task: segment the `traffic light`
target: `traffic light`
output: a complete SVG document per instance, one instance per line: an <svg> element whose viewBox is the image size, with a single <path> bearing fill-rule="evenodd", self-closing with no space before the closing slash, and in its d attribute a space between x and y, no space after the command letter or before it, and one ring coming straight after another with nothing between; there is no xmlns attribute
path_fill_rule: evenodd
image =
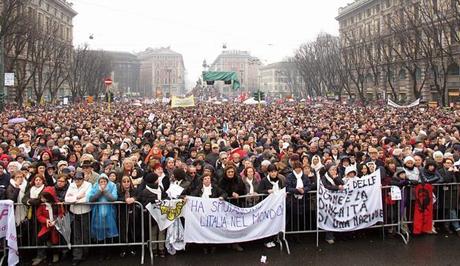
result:
<svg viewBox="0 0 460 266"><path fill-rule="evenodd" d="M262 101L266 99L265 98L264 92L260 91L260 90L257 91L253 93L254 100L258 101Z"/></svg>
<svg viewBox="0 0 460 266"><path fill-rule="evenodd" d="M214 85L214 81L206 81L206 84L209 85Z"/></svg>
<svg viewBox="0 0 460 266"><path fill-rule="evenodd" d="M228 80L224 81L224 84L227 85L231 85L232 83L232 81L231 80Z"/></svg>

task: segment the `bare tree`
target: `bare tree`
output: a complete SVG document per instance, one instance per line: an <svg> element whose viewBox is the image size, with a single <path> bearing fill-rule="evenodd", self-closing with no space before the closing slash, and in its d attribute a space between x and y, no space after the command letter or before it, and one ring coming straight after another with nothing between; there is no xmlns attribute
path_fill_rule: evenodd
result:
<svg viewBox="0 0 460 266"><path fill-rule="evenodd" d="M68 69L66 69L70 66L71 58L71 53L72 49L71 45L61 41L57 40L54 44L52 51L52 59L50 63L51 77L49 91L52 103L56 103L59 90L62 89L65 82L68 82Z"/></svg>
<svg viewBox="0 0 460 266"><path fill-rule="evenodd" d="M9 17L9 22L14 24L6 26L7 30L5 29L2 34L3 41L4 69L7 72L15 72L15 87L13 88L16 92L15 101L19 106L22 106L24 99L24 93L32 78L35 70L30 68L29 63L31 49L30 48L31 39L33 35L35 22L23 12L22 1L14 3L14 10L8 11L14 13L14 16ZM14 1L6 1L10 2L9 9L13 8L12 3ZM8 24L4 20L3 24Z"/></svg>
<svg viewBox="0 0 460 266"><path fill-rule="evenodd" d="M31 69L34 69L34 74L32 78L32 87L35 97L37 103L41 103L44 92L50 87L55 64L53 64L54 58L53 57L53 53L57 43L58 28L57 25L50 24L45 28L41 30L38 24L33 32L29 43L30 51L30 57L29 64Z"/></svg>
<svg viewBox="0 0 460 266"><path fill-rule="evenodd" d="M89 50L88 44L81 45L83 46L78 46L75 50L71 51L71 61L67 70L67 78L69 86L72 96L72 101L76 101L79 91L83 85L84 78L85 78L83 74L85 65L85 61L88 55L88 48Z"/></svg>
<svg viewBox="0 0 460 266"><path fill-rule="evenodd" d="M326 33L322 33L317 37L316 42L316 46L317 58L319 65L320 69L319 73L322 81L325 85L328 91L332 92L340 98L344 89L346 90L349 95L351 95L348 84L348 79L344 79L345 76L343 72L344 68L343 59L341 53L340 42L339 38Z"/></svg>
<svg viewBox="0 0 460 266"><path fill-rule="evenodd" d="M322 86L322 80L320 76L321 69L319 63L317 59L315 47L315 42L308 42L310 43L303 44L297 51L294 58L298 69L305 83L307 91L307 95L314 97L323 95Z"/></svg>
<svg viewBox="0 0 460 266"><path fill-rule="evenodd" d="M353 87L362 103L366 104L367 101L365 93L365 85L367 70L367 63L365 51L363 41L358 35L356 31L352 31L347 34L343 35L345 39L342 48L342 54L344 62L344 69L349 79L354 86Z"/></svg>
<svg viewBox="0 0 460 266"><path fill-rule="evenodd" d="M103 51L99 51L89 50L84 58L83 65L82 80L83 82L78 91L78 95L81 97L88 95L94 96L96 100L100 94L104 91L104 78L110 76L112 70L111 67L111 58Z"/></svg>
<svg viewBox="0 0 460 266"><path fill-rule="evenodd" d="M111 67L111 58L105 53L101 51L90 50L87 44L77 47L71 54L71 62L69 65L67 78L72 95L72 100L74 101L78 98L82 99L84 96L91 95L98 99L98 96L104 91L104 78L110 76L112 70Z"/></svg>
<svg viewBox="0 0 460 266"><path fill-rule="evenodd" d="M423 1L417 6L421 21L422 35L419 42L422 50L427 61L429 69L429 73L435 89L438 93L440 97L440 101L443 106L448 106L448 101L447 81L448 77L449 67L454 62L454 55L455 53L449 25L447 23L450 11L450 3L443 1L439 1L427 2Z"/></svg>
<svg viewBox="0 0 460 266"><path fill-rule="evenodd" d="M0 3L1 14L0 15L0 40L3 40L7 36L13 34L17 29L17 24L22 22L21 21L26 17L18 15L23 13L24 7L27 1L19 0L2 0Z"/></svg>

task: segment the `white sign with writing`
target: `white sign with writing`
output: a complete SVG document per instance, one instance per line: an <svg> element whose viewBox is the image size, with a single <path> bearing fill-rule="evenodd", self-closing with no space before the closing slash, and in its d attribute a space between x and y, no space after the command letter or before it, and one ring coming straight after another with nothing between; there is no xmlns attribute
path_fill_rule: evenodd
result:
<svg viewBox="0 0 460 266"><path fill-rule="evenodd" d="M4 86L14 86L15 80L15 74L13 73L4 73Z"/></svg>
<svg viewBox="0 0 460 266"><path fill-rule="evenodd" d="M390 192L391 196L391 200L396 201L401 200L402 198L401 189L399 187L395 186L391 186L391 190Z"/></svg>
<svg viewBox="0 0 460 266"><path fill-rule="evenodd" d="M347 231L352 231L369 227L379 222L383 222L383 212L381 190L381 186L380 171L377 171L372 174L360 178L356 177L345 180L344 190L337 190L337 191L326 189L320 180L318 184L317 217L318 227L325 230L342 232Z"/></svg>
<svg viewBox="0 0 460 266"><path fill-rule="evenodd" d="M284 189L270 195L265 199L253 207L247 208L242 208L218 199L210 199L194 197L187 197L187 201L184 212L185 222L185 243L235 243L255 240L275 235L285 231L286 210L285 212L286 193Z"/></svg>

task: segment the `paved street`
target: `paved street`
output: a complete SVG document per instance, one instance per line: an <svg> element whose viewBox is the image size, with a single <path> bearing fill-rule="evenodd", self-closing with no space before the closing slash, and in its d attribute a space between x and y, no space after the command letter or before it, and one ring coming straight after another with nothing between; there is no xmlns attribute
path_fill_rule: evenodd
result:
<svg viewBox="0 0 460 266"><path fill-rule="evenodd" d="M460 240L457 236L451 235L423 236L415 238L406 247L401 240L389 238L383 241L377 234L353 240L338 240L335 245L329 245L322 240L319 248L314 247L315 238L311 236L302 237L300 245L291 240L291 256L276 249L266 249L260 241L250 245L244 245L245 250L241 254L229 249L224 245L218 248L214 255L204 255L199 246L192 246L190 252L182 252L175 256L169 256L165 259L155 259L155 265L226 265L233 263L240 265L255 265L260 264L261 255L267 256L267 264L272 265L333 265L339 263L343 265L457 265L460 258L460 253L457 246ZM101 263L96 260L91 260L80 265L139 265L138 256L124 259L113 258L109 261ZM146 265L150 264L148 254L146 260ZM69 261L62 265L70 265Z"/></svg>

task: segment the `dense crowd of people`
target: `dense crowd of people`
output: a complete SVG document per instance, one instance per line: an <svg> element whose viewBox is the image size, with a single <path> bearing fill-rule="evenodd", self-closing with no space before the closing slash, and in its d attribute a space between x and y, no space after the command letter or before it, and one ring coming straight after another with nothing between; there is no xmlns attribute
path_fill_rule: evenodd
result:
<svg viewBox="0 0 460 266"><path fill-rule="evenodd" d="M36 107L23 110L10 110L1 114L2 127L0 131L0 197L20 204L14 209L17 227L33 219L38 222L37 244L58 243L61 239L55 227L57 217L67 211L71 212L73 227L82 229L73 232L72 241L76 244L87 244L93 241L102 243L115 238L131 241L117 219L129 220L129 217L121 217L113 206L103 203L119 201L127 202L125 208L132 208L134 201L145 205L163 199L193 196L231 200L244 195L269 194L285 187L292 198L291 205L304 205L307 192L315 189L319 178L329 190L342 190L344 178L366 175L381 170L382 184L402 186L419 183L453 183L460 180L460 118L458 110L413 108L407 109L388 109L380 107L356 107L324 102L320 104L291 103L284 105L270 105L259 108L240 104L199 104L193 108L172 109L163 105L137 105L114 103L110 112L101 104L48 107ZM447 195L455 199L447 206L443 206L449 219L458 219L458 195L456 189ZM88 256L87 248L72 248L73 264L77 265ZM151 239L165 240L165 234L154 222ZM460 225L455 223L443 223L445 231L460 233ZM161 243L154 245L155 256L165 257L165 245ZM45 250L40 248L32 265L37 265L46 259ZM173 185L183 188L179 194L168 193L168 188ZM328 243L334 243L334 236L330 233L325 236ZM77 203L66 209L56 203ZM125 256L135 251L126 249L120 255ZM54 253L53 262L59 262L59 254ZM89 206L82 203L97 202L102 204ZM239 251L244 250L238 243L233 248ZM15 122L20 116L28 121ZM266 246L272 248L275 244L269 241ZM108 252L102 252L103 258L108 256Z"/></svg>

